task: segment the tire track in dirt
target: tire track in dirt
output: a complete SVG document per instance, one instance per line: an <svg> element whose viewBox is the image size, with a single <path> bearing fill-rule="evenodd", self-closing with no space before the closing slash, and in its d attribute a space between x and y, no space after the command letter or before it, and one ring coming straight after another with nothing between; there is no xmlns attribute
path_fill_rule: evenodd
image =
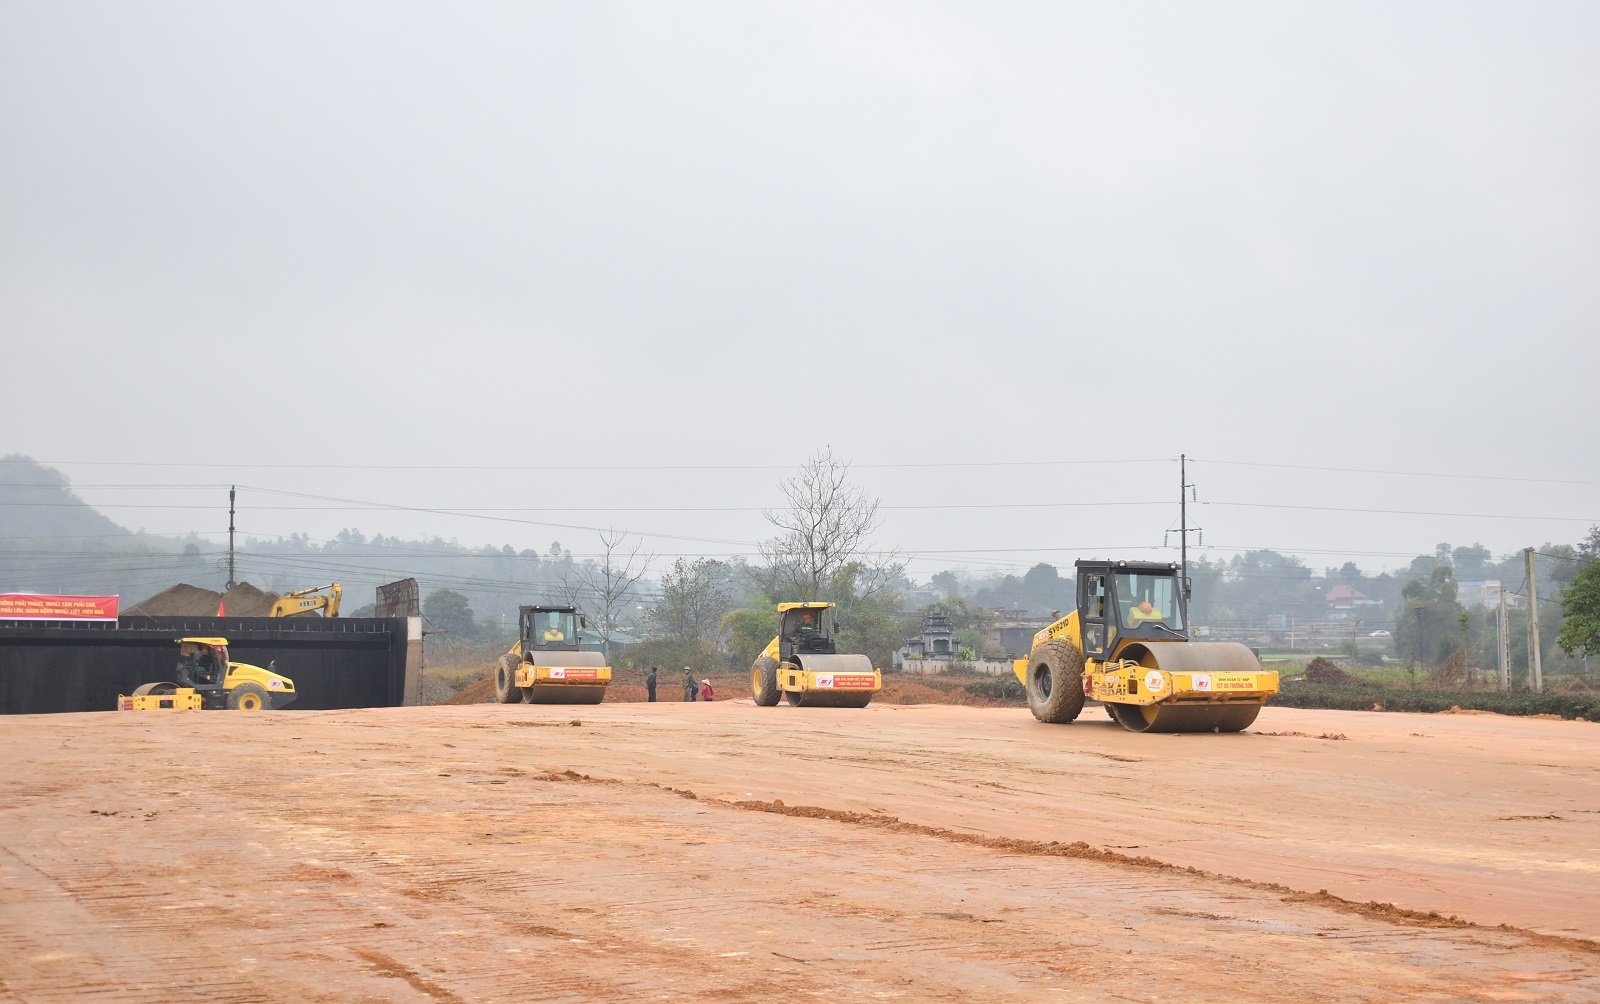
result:
<svg viewBox="0 0 1600 1004"><path fill-rule="evenodd" d="M1158 872L1174 872L1282 897L1287 902L1310 904L1398 925L1461 930L1493 930L1512 934L1542 945L1600 956L1600 941L1552 935L1504 924L1489 926L1432 911L1421 911L1373 901L1360 903L1322 891L1312 892L1194 867L1173 864L1156 858L1093 847L1082 841L1063 843L990 836L902 821L895 816L799 805L787 806L780 800L739 800L703 798L692 792L653 783L596 777L569 770L548 772L543 778L550 781L660 788L678 796L741 811L772 813L792 817L817 819L976 846L1023 855L1067 858L1111 864Z"/></svg>

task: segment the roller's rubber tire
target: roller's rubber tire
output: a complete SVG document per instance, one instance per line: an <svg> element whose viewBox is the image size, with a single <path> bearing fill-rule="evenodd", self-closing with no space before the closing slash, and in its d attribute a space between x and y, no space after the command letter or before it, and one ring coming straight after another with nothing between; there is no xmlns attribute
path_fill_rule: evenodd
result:
<svg viewBox="0 0 1600 1004"><path fill-rule="evenodd" d="M514 704L521 703L523 699L523 692L515 683L515 674L519 660L508 652L497 661L495 672L495 691L498 702L502 704Z"/></svg>
<svg viewBox="0 0 1600 1004"><path fill-rule="evenodd" d="M781 693L778 686L777 675L777 663L769 657L764 656L757 659L752 668L752 696L756 706L771 707L778 703Z"/></svg>
<svg viewBox="0 0 1600 1004"><path fill-rule="evenodd" d="M1083 656L1080 650L1063 639L1051 639L1034 648L1030 656L1026 688L1029 707L1036 718L1042 722L1056 724L1073 722L1082 711L1085 698L1082 685Z"/></svg>
<svg viewBox="0 0 1600 1004"><path fill-rule="evenodd" d="M270 706L270 699L266 690L257 684L246 682L228 691L225 704L229 710L252 711L268 710Z"/></svg>

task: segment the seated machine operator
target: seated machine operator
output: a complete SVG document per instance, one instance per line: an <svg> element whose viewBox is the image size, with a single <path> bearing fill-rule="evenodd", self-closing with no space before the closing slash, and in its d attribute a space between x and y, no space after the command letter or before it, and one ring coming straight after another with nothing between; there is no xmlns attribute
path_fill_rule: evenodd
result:
<svg viewBox="0 0 1600 1004"><path fill-rule="evenodd" d="M190 687L222 683L224 669L222 659L216 649L208 645L197 645L194 651L180 659L177 669L178 681L181 685Z"/></svg>
<svg viewBox="0 0 1600 1004"><path fill-rule="evenodd" d="M1128 615L1128 626L1132 627L1144 624L1162 621L1163 617L1159 609L1154 606L1149 599L1145 599L1131 608Z"/></svg>
<svg viewBox="0 0 1600 1004"><path fill-rule="evenodd" d="M565 642L565 634L560 630L558 619L552 618L548 623L547 627L543 633L542 640L547 643L558 642Z"/></svg>

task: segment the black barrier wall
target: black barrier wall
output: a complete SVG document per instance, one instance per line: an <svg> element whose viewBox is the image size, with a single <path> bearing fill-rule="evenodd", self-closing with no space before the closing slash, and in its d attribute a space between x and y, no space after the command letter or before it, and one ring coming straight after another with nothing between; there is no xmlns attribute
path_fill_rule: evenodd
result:
<svg viewBox="0 0 1600 1004"><path fill-rule="evenodd" d="M285 711L400 706L404 701L408 622L403 618L327 618L124 617L114 627L0 621L0 714L20 714L114 710L118 694L128 694L141 683L173 679L178 656L177 638L188 636L216 636L228 638L230 659L266 667L275 661L275 671L293 680L299 696Z"/></svg>

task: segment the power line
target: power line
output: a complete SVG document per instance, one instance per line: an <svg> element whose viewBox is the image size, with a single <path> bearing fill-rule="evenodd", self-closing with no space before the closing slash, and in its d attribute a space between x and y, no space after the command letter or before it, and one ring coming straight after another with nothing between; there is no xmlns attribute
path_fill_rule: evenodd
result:
<svg viewBox="0 0 1600 1004"><path fill-rule="evenodd" d="M1483 474L1466 474L1455 472L1427 472L1372 469L1223 460L1209 460L1189 458L1201 462L1232 466L1341 473L1357 473L1407 477L1496 481L1543 484L1555 484L1589 486L1600 486L1600 481L1531 478L1518 476Z"/></svg>
<svg viewBox="0 0 1600 1004"><path fill-rule="evenodd" d="M318 506L252 505L249 511L302 512L378 511L400 510L464 516L504 513L758 513L773 511L773 506L509 507L416 507L379 503ZM938 503L895 505L878 505L879 510L900 511L929 510L990 510L1068 508L1102 508L1169 505L1169 500L1145 501L1045 502L1019 503ZM117 509L139 509L212 511L216 505L198 504L89 503L79 502L0 502L2 507Z"/></svg>
<svg viewBox="0 0 1600 1004"><path fill-rule="evenodd" d="M1486 519L1512 519L1532 521L1563 521L1593 523L1600 522L1600 518L1594 517L1545 516L1400 510L1268 503L1209 501L1200 504L1239 508L1255 508L1373 514Z"/></svg>
<svg viewBox="0 0 1600 1004"><path fill-rule="evenodd" d="M796 465L683 464L603 465L392 465L370 464L292 464L165 462L58 460L32 460L28 458L0 458L0 463L24 463L49 466L116 467L244 470L321 470L543 472L640 472L663 471L795 471ZM1109 458L1077 460L960 461L872 463L852 463L844 465L851 469L929 469L1117 465L1167 463L1173 458Z"/></svg>

